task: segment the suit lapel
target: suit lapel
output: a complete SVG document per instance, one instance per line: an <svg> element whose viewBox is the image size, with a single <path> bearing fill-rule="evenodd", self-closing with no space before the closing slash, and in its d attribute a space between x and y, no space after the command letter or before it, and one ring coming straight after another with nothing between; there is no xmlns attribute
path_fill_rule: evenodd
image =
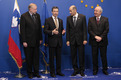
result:
<svg viewBox="0 0 121 80"><path fill-rule="evenodd" d="M103 19L102 15L99 22L99 26L103 20Z"/></svg>
<svg viewBox="0 0 121 80"><path fill-rule="evenodd" d="M74 27L73 19L73 16L71 16L71 22Z"/></svg>
<svg viewBox="0 0 121 80"><path fill-rule="evenodd" d="M58 17L59 25L59 30L61 26L61 22L59 18Z"/></svg>
<svg viewBox="0 0 121 80"><path fill-rule="evenodd" d="M97 27L99 24L97 24L97 21L95 15L94 18L94 22Z"/></svg>
<svg viewBox="0 0 121 80"><path fill-rule="evenodd" d="M94 17L94 19L96 26L99 26L103 20L103 19L102 15L98 24L97 23L96 17Z"/></svg>
<svg viewBox="0 0 121 80"><path fill-rule="evenodd" d="M76 23L76 27L78 25L79 21L81 18L79 14L78 15Z"/></svg>
<svg viewBox="0 0 121 80"><path fill-rule="evenodd" d="M29 21L30 19L33 24L34 22L29 12L28 13Z"/></svg>
<svg viewBox="0 0 121 80"><path fill-rule="evenodd" d="M54 27L54 30L56 28L53 18L51 17L50 19L52 20L50 20L52 24L52 27Z"/></svg>
<svg viewBox="0 0 121 80"><path fill-rule="evenodd" d="M52 17L51 18L50 22L51 20L52 22L51 21L52 25L52 27L53 25L55 30L56 26L54 21ZM60 28L61 22L59 18L58 19L59 25L59 30Z"/></svg>

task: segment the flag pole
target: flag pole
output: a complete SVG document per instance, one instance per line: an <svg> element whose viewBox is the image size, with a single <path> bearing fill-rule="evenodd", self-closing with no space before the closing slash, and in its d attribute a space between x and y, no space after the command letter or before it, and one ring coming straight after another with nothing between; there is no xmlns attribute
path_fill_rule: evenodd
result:
<svg viewBox="0 0 121 80"><path fill-rule="evenodd" d="M47 70L47 67L50 65L46 63L48 62L46 62L44 53L40 50L43 55L43 60L45 63L45 70L40 73L47 74L51 73ZM43 1L46 3L46 0Z"/></svg>
<svg viewBox="0 0 121 80"><path fill-rule="evenodd" d="M22 78L26 75L22 75L21 73L22 63L21 52L19 48L20 46L19 41L20 43L19 35L20 34L15 32L18 31L19 33L18 29L17 29L19 24L18 23L20 19L19 19L20 15L19 7L18 4L17 0L15 0L13 12L14 15L13 16L12 21L10 32L8 43L9 47L9 51L8 49L9 53L15 61L17 65L19 70L19 74L14 77L18 78ZM13 38L11 35L11 33L14 34L16 34L17 37ZM16 20L14 20L14 17L17 19L19 20ZM16 13L14 14L14 12L16 9ZM16 27L16 29L13 29L13 27ZM17 23L15 26L16 21ZM14 46L12 45L15 44ZM16 42L17 40L17 44ZM15 55L16 54L18 55Z"/></svg>
<svg viewBox="0 0 121 80"><path fill-rule="evenodd" d="M22 78L26 76L22 74L21 73L21 68L19 68L19 74L14 77L18 78Z"/></svg>

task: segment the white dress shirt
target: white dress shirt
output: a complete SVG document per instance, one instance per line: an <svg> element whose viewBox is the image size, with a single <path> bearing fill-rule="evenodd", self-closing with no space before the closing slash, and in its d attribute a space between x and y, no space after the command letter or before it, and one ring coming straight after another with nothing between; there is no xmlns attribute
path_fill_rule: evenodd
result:
<svg viewBox="0 0 121 80"><path fill-rule="evenodd" d="M57 19L57 26L59 29L59 24L58 17L56 17ZM55 18L52 14L52 17L54 21L55 24Z"/></svg>
<svg viewBox="0 0 121 80"><path fill-rule="evenodd" d="M77 22L78 14L77 12L76 15L73 16L73 20L74 22L74 17L76 17L76 20Z"/></svg>
<svg viewBox="0 0 121 80"><path fill-rule="evenodd" d="M99 18L99 22L100 21L101 15L98 17L97 16L96 19L97 21L97 18Z"/></svg>

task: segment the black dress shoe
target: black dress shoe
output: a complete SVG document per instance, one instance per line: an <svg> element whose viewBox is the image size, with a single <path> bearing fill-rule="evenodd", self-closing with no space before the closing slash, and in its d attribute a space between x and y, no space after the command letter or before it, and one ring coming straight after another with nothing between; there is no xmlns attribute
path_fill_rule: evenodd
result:
<svg viewBox="0 0 121 80"><path fill-rule="evenodd" d="M84 72L80 72L81 77L82 76L85 76Z"/></svg>
<svg viewBox="0 0 121 80"><path fill-rule="evenodd" d="M64 74L60 72L61 73L57 73L57 75L62 76L66 76Z"/></svg>
<svg viewBox="0 0 121 80"><path fill-rule="evenodd" d="M51 77L56 77L56 75L54 74L50 74Z"/></svg>
<svg viewBox="0 0 121 80"><path fill-rule="evenodd" d="M79 72L74 71L71 76L76 76L78 73Z"/></svg>
<svg viewBox="0 0 121 80"><path fill-rule="evenodd" d="M108 75L108 72L105 70L102 72L106 75Z"/></svg>
<svg viewBox="0 0 121 80"><path fill-rule="evenodd" d="M33 77L33 75L28 75L28 78L32 79Z"/></svg>
<svg viewBox="0 0 121 80"><path fill-rule="evenodd" d="M97 75L97 72L99 71L93 71L93 75Z"/></svg>
<svg viewBox="0 0 121 80"><path fill-rule="evenodd" d="M42 77L38 74L33 74L34 77L40 78Z"/></svg>

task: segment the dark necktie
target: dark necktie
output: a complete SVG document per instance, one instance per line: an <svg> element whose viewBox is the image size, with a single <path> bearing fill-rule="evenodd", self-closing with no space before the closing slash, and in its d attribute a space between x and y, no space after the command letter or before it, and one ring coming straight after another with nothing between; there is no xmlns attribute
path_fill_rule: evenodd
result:
<svg viewBox="0 0 121 80"><path fill-rule="evenodd" d="M76 17L74 15L73 19L74 27L76 26Z"/></svg>
<svg viewBox="0 0 121 80"><path fill-rule="evenodd" d="M99 24L99 20L100 21L98 17L97 19L97 24Z"/></svg>
<svg viewBox="0 0 121 80"><path fill-rule="evenodd" d="M36 22L36 18L34 14L32 16L33 21Z"/></svg>

